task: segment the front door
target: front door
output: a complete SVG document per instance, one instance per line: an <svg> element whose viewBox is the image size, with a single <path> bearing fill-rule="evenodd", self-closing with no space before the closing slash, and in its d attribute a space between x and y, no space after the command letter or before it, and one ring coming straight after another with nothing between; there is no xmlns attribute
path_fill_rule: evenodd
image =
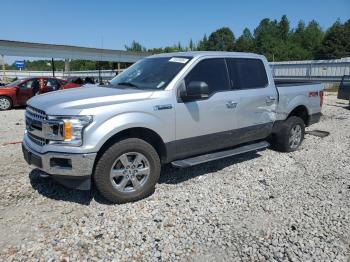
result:
<svg viewBox="0 0 350 262"><path fill-rule="evenodd" d="M198 62L187 75L182 84L188 85L191 81L201 81L206 83L209 88L209 98L202 100L187 102L178 102L176 105L176 157L179 158L203 153L231 146L232 140L232 131L235 126L235 107L238 98L230 86L225 59L219 58L208 58Z"/></svg>
<svg viewBox="0 0 350 262"><path fill-rule="evenodd" d="M17 93L17 100L19 105L25 105L28 99L29 100L33 95L33 89L34 81L36 81L36 79L30 79L22 83L18 86Z"/></svg>

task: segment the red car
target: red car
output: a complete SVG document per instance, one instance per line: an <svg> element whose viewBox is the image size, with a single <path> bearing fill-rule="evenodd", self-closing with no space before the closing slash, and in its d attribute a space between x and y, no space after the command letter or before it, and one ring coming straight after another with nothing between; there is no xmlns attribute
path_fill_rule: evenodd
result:
<svg viewBox="0 0 350 262"><path fill-rule="evenodd" d="M83 79L79 77L68 77L67 80L67 85L66 83L63 87L63 89L67 89L79 87L83 85L84 83Z"/></svg>
<svg viewBox="0 0 350 262"><path fill-rule="evenodd" d="M29 78L18 80L4 86L0 87L0 110L8 110L15 106L26 105L27 100L28 100L33 96L39 94L57 90L62 89L68 82L64 80L56 78L50 77L32 77L34 78Z"/></svg>

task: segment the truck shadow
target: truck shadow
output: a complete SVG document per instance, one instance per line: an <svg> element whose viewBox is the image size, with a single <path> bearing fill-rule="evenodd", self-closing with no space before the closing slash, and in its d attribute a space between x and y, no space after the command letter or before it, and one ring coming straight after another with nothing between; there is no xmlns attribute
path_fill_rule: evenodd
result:
<svg viewBox="0 0 350 262"><path fill-rule="evenodd" d="M101 204L108 205L113 204L100 195L94 187L89 191L84 191L67 188L60 184L50 177L42 177L44 173L38 169L34 169L29 173L29 177L31 185L38 193L50 199L76 203L87 206L91 204L92 199ZM203 175L219 171L229 166L260 157L260 154L255 152L251 152L241 155L227 158L206 163L196 166L184 169L175 168L170 165L164 166L158 184L178 184Z"/></svg>
<svg viewBox="0 0 350 262"><path fill-rule="evenodd" d="M42 177L41 175L45 173L38 169L34 169L29 173L29 177L31 185L38 193L46 197L51 199L64 201L77 203L83 205L89 205L94 196L94 190L88 191L84 191L73 189L67 188L60 184L50 177Z"/></svg>
<svg viewBox="0 0 350 262"><path fill-rule="evenodd" d="M205 163L195 166L187 168L181 169L173 167L169 165L164 166L158 183L163 184L176 184L181 183L194 178L200 176L210 173L217 172L229 166L254 159L261 156L256 152L249 152L244 154L236 156L228 157L223 159Z"/></svg>

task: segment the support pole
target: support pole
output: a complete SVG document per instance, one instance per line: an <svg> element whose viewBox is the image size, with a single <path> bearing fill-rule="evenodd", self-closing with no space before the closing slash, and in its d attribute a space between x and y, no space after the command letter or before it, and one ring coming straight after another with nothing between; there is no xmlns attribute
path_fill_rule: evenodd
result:
<svg viewBox="0 0 350 262"><path fill-rule="evenodd" d="M52 68L52 74L54 78L55 76L55 67L54 60L52 57L52 64L51 62Z"/></svg>
<svg viewBox="0 0 350 262"><path fill-rule="evenodd" d="M5 83L7 81L6 76L6 69L4 55L1 55L2 71L2 81Z"/></svg>
<svg viewBox="0 0 350 262"><path fill-rule="evenodd" d="M65 69L64 70L66 75L67 73L67 76L70 76L70 59L65 59Z"/></svg>
<svg viewBox="0 0 350 262"><path fill-rule="evenodd" d="M121 70L121 66L120 62L118 62L118 66L117 73L120 74Z"/></svg>
<svg viewBox="0 0 350 262"><path fill-rule="evenodd" d="M102 80L101 71L101 63L102 62L98 61L98 70L99 80L99 84L102 85L103 84Z"/></svg>

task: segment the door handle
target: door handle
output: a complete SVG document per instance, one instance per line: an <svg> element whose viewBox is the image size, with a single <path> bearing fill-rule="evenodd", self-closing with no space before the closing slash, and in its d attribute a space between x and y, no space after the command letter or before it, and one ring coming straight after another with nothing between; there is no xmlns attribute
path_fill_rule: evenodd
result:
<svg viewBox="0 0 350 262"><path fill-rule="evenodd" d="M227 108L232 109L236 108L238 103L237 103L233 101L228 101L226 104Z"/></svg>

